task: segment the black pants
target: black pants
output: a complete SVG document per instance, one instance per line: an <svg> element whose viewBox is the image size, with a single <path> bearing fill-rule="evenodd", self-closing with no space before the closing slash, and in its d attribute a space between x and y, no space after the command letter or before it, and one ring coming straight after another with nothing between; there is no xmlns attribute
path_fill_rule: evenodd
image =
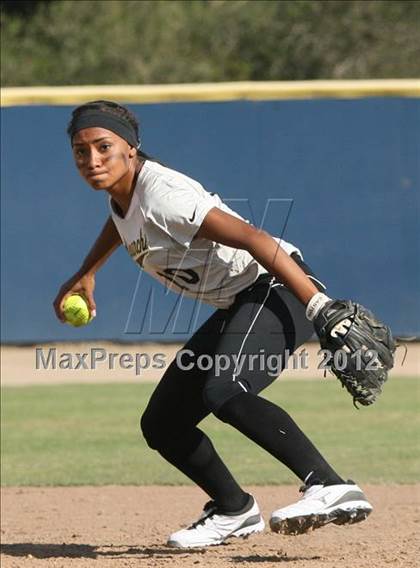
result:
<svg viewBox="0 0 420 568"><path fill-rule="evenodd" d="M206 459L202 450L204 434L196 427L210 412L238 429L276 457L303 479L313 472L323 482L341 480L285 412L257 395L274 381L286 364L287 357L313 335L313 325L306 319L305 308L289 289L267 274L260 277L255 284L240 293L231 307L226 310L217 310L190 339L169 367L153 393L141 420L143 434L150 447L158 450L163 456L196 482L215 499L220 493L220 488L213 488L204 468L208 469L215 450L207 440ZM286 431L290 432L289 439L279 442L277 430ZM310 270L298 256L293 257L307 274L313 276ZM320 290L326 289L314 277L314 282ZM275 429L277 435L274 441L272 433ZM195 467L189 468L191 460ZM213 477L218 475L216 467Z"/></svg>

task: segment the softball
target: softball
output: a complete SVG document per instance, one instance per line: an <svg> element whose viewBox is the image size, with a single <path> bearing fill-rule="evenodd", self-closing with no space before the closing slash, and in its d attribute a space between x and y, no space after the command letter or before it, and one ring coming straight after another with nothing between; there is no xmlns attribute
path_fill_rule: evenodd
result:
<svg viewBox="0 0 420 568"><path fill-rule="evenodd" d="M73 294L66 299L63 306L63 311L66 322L67 323L73 326L78 327L86 325L90 322L92 318L87 304L85 300L81 295L77 294Z"/></svg>

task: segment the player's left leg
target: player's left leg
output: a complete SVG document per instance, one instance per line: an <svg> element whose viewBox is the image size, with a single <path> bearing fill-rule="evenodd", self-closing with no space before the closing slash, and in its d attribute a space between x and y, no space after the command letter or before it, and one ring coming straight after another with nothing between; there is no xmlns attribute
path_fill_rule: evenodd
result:
<svg viewBox="0 0 420 568"><path fill-rule="evenodd" d="M304 308L291 292L280 286L270 288L269 282L260 284L240 297L236 306L231 309L233 315L227 323L214 356L226 356L231 360L238 360L236 368L231 367L209 374L203 393L205 404L219 419L233 426L266 450L293 471L303 481L312 477L312 482L339 483L343 481L285 410L258 395L265 388L275 380L285 364L286 357L312 335L312 325L305 319L301 321L300 314L304 315ZM272 372L270 362L278 360L281 369Z"/></svg>
<svg viewBox="0 0 420 568"><path fill-rule="evenodd" d="M257 395L276 378L268 371L269 357L277 356L284 366L288 354L311 337L313 330L306 318L304 308L291 292L281 285L270 289L265 283L242 295L219 343L217 353L243 357L243 367L235 373L230 369L217 376L209 376L204 390L205 402L217 417L233 426L270 453L295 473L305 484L304 498L291 508L277 510L273 514L271 524L273 530L294 535L333 521L339 524L361 520L367 516L372 508L358 487L346 484L288 414L281 408Z"/></svg>
<svg viewBox="0 0 420 568"><path fill-rule="evenodd" d="M273 531L288 535L295 535L304 533L331 523L339 525L352 524L365 520L372 511L372 507L361 489L352 480L345 483L331 485L325 484L303 485L300 490L303 494L302 498L293 504L276 510L272 513L270 520L270 526Z"/></svg>

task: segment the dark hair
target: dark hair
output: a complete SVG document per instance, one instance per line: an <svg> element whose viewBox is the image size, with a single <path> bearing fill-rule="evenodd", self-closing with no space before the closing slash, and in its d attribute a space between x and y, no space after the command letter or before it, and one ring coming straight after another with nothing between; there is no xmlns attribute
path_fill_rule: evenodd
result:
<svg viewBox="0 0 420 568"><path fill-rule="evenodd" d="M125 120L131 125L135 132L138 140L139 140L139 124L134 114L129 110L127 108L112 101L104 100L96 100L84 104L77 107L73 110L71 119L68 125L67 130L69 137L73 131L74 123L84 112L93 110L117 116ZM137 151L137 155L142 158L147 160L156 161L155 158L151 157L147 154L138 148Z"/></svg>

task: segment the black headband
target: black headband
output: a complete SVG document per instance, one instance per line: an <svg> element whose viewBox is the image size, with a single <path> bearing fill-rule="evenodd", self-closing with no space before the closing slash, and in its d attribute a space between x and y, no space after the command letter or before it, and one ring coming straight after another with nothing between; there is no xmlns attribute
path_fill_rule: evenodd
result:
<svg viewBox="0 0 420 568"><path fill-rule="evenodd" d="M138 139L134 128L128 121L121 117L108 113L95 110L88 110L73 120L73 121L70 133L71 140L77 132L82 129L92 127L100 127L109 130L113 132L128 142L132 146L138 148L140 147L140 143Z"/></svg>

